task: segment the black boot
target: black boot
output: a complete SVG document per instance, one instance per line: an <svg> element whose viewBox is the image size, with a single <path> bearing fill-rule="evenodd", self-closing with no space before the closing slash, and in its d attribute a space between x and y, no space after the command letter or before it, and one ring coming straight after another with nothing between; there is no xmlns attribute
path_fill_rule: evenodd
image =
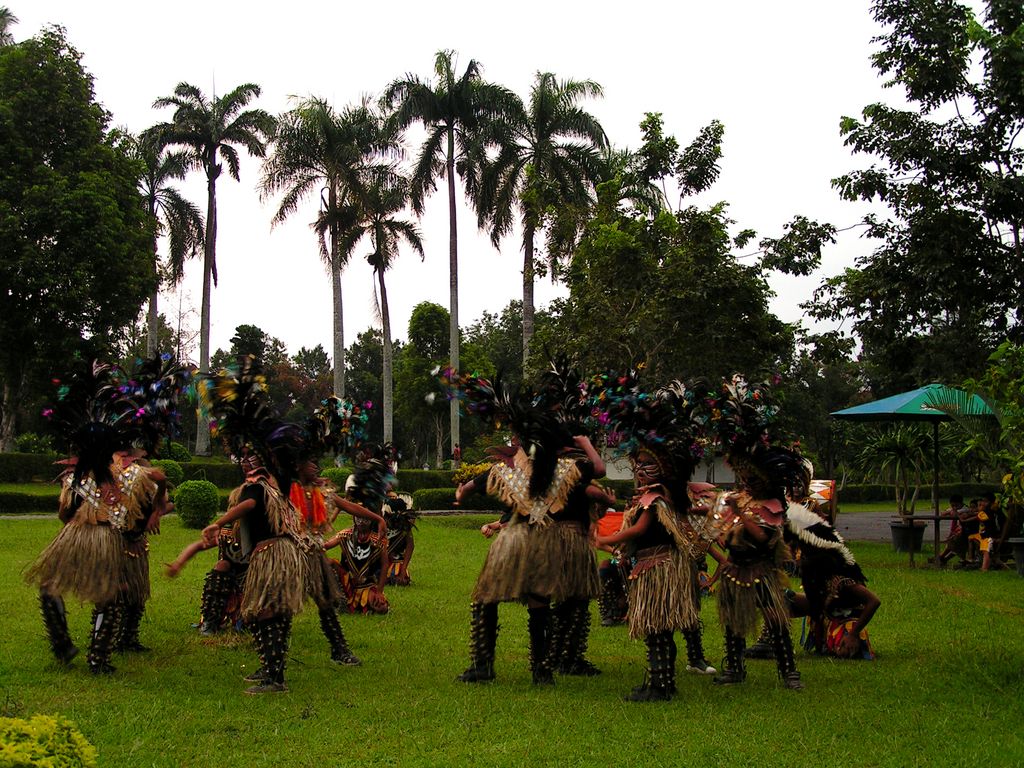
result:
<svg viewBox="0 0 1024 768"><path fill-rule="evenodd" d="M618 568L606 568L601 570L602 592L598 599L598 603L602 626L612 626L623 623L623 617L622 604L624 593Z"/></svg>
<svg viewBox="0 0 1024 768"><path fill-rule="evenodd" d="M225 618L225 613L229 599L235 587L235 577L228 571L221 571L213 569L206 576L202 595L201 608L202 617L200 628L200 633L207 636L216 634L220 631Z"/></svg>
<svg viewBox="0 0 1024 768"><path fill-rule="evenodd" d="M750 659L773 659L775 654L770 633L767 624L765 624L758 638L753 645L746 649L745 654L745 658Z"/></svg>
<svg viewBox="0 0 1024 768"><path fill-rule="evenodd" d="M92 631L90 645L87 655L87 659L90 670L93 674L111 674L117 670L109 663L113 648L113 641L118 622L116 605L111 603L106 605L94 607L92 614Z"/></svg>
<svg viewBox="0 0 1024 768"><path fill-rule="evenodd" d="M498 623L498 607L496 603L472 603L471 608L471 623L470 646L471 665L455 679L461 682L473 683L494 680L494 661Z"/></svg>
<svg viewBox="0 0 1024 768"><path fill-rule="evenodd" d="M254 638L262 663L265 676L263 681L247 689L246 694L260 694L274 692L284 692L288 690L284 677L291 624L291 617L275 616L268 619L256 622L253 630Z"/></svg>
<svg viewBox="0 0 1024 768"><path fill-rule="evenodd" d="M528 609L528 629L530 641L530 661L533 683L537 685L553 685L554 681L549 653L549 649L551 630L551 608L547 605Z"/></svg>
<svg viewBox="0 0 1024 768"><path fill-rule="evenodd" d="M787 689L799 690L804 688L800 674L796 668L793 647L788 624L769 626L769 631L776 658L778 673Z"/></svg>
<svg viewBox="0 0 1024 768"><path fill-rule="evenodd" d="M139 637L140 624L145 610L144 604L122 603L120 607L120 620L116 640L114 647L117 652L146 652L152 650L142 644Z"/></svg>
<svg viewBox="0 0 1024 768"><path fill-rule="evenodd" d="M39 599L44 624L50 643L53 654L61 664L69 664L79 652L78 648L74 645L68 630L65 606L62 598L52 596L40 591Z"/></svg>
<svg viewBox="0 0 1024 768"><path fill-rule="evenodd" d="M591 618L588 600L572 600L571 607L569 630L566 634L561 650L557 670L560 674L579 676L594 676L600 674L601 670L584 657L588 646Z"/></svg>
<svg viewBox="0 0 1024 768"><path fill-rule="evenodd" d="M648 668L644 683L633 690L626 700L638 702L671 700L675 692L674 647L674 643L671 632L659 632L646 637Z"/></svg>
<svg viewBox="0 0 1024 768"><path fill-rule="evenodd" d="M362 662L350 650L343 632L336 610L332 608L320 609L319 615L322 631L330 643L331 651L331 660L338 664L348 666L359 666Z"/></svg>
<svg viewBox="0 0 1024 768"><path fill-rule="evenodd" d="M742 683L745 679L746 675L744 660L745 638L741 635L734 633L730 628L726 626L725 641L726 658L723 672L713 679L714 684L722 685Z"/></svg>
<svg viewBox="0 0 1024 768"><path fill-rule="evenodd" d="M714 667L708 664L703 650L701 629L699 625L683 631L682 633L686 646L688 663L687 661L686 671L704 675L714 675L717 671Z"/></svg>

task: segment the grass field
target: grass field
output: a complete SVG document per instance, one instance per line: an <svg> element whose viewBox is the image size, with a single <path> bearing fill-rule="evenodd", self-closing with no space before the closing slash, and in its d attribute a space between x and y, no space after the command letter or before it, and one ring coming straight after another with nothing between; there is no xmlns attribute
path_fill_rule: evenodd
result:
<svg viewBox="0 0 1024 768"><path fill-rule="evenodd" d="M339 668L330 663L314 610L295 620L288 672L290 694L244 697L242 678L256 663L247 636L203 639L188 626L196 619L201 582L214 553L201 553L177 580L167 580L158 569L196 535L171 518L151 544L154 596L142 628L149 654L113 658L119 673L99 680L87 674L84 658L89 606L69 605L72 632L84 653L65 671L51 661L33 592L19 575L57 530L54 520L0 520L0 606L4 628L0 642L0 715L60 714L72 719L99 750L101 766L511 766L526 765L931 766L1024 765L1024 635L1024 580L1011 571L989 573L911 569L887 544L853 546L883 604L871 628L877 662L843 662L797 653L807 690L783 691L771 662L750 662L747 683L723 689L679 669L679 697L667 704L626 704L621 697L644 676L643 645L628 640L625 627L593 628L589 656L605 673L593 679L560 678L556 687L537 689L529 681L524 608L502 606L495 683L468 686L452 680L467 664L468 595L488 544L477 532L484 515L421 519L412 568L413 587L388 590L394 611L386 617L343 617L342 623L363 667ZM712 602L703 611L709 660L722 657L722 636Z"/></svg>

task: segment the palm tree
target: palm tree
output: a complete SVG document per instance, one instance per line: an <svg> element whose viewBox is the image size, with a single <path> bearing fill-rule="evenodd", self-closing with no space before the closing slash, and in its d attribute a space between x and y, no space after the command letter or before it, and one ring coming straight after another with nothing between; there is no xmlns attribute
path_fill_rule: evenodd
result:
<svg viewBox="0 0 1024 768"><path fill-rule="evenodd" d="M409 74L392 82L384 92L380 102L393 112L391 120L397 130L404 130L414 122L421 122L428 132L421 147L411 179L410 192L412 206L417 215L422 215L426 196L436 189L437 178L447 179L449 211L449 244L450 304L449 348L450 366L459 368L458 257L455 174L461 177L470 198L475 204L482 136L492 123L513 111L518 100L512 92L500 86L483 81L479 62L471 59L461 77L455 75L455 51L442 49L435 56L434 70L436 85ZM450 409L450 449L460 442L458 403L453 399Z"/></svg>
<svg viewBox="0 0 1024 768"><path fill-rule="evenodd" d="M376 117L366 102L345 109L339 114L322 99L311 98L300 101L295 108L279 117L273 155L264 163L261 189L264 196L284 191L284 195L272 220L272 226L282 222L297 209L301 201L315 191L319 192L320 212L312 225L318 236L321 256L331 272L333 293L333 331L334 393L345 397L345 354L341 274L351 255L354 242L342 234L357 225L353 203L362 186L362 177L378 155L385 155L393 151L393 146L382 137Z"/></svg>
<svg viewBox="0 0 1024 768"><path fill-rule="evenodd" d="M150 130L142 133L140 137L131 140L131 154L142 163L143 172L138 183L144 205L155 223L153 242L154 266L157 282L149 301L147 329L147 355L151 357L157 352L158 312L158 296L161 282L174 286L181 282L184 272L184 261L193 256L204 246L204 225L203 215L196 205L182 196L169 182L183 179L187 171L187 161L182 153L169 151L161 146L161 140L158 132ZM165 234L168 239L168 250L166 268L161 270L158 248L159 238Z"/></svg>
<svg viewBox="0 0 1024 768"><path fill-rule="evenodd" d="M0 6L0 47L13 45L14 39L10 30L20 20L5 6Z"/></svg>
<svg viewBox="0 0 1024 768"><path fill-rule="evenodd" d="M557 80L552 73L538 73L527 104L519 107L505 123L497 157L485 166L480 187L479 225L489 228L494 246L511 230L517 211L522 222L524 259L523 280L523 351L524 371L528 363L530 342L534 329L535 238L553 211L560 207L583 206L594 197L593 184L599 177L601 151L609 144L599 121L577 105L582 98L602 96L601 86L590 80Z"/></svg>
<svg viewBox="0 0 1024 768"><path fill-rule="evenodd" d="M265 156L267 143L275 128L275 119L262 109L242 110L261 91L258 85L248 83L238 86L223 96L209 99L195 86L183 82L176 87L173 96L159 98L153 103L156 108L175 107L172 122L154 126L164 146L181 147L188 169L203 169L207 179L207 201L203 289L200 334L200 371L207 372L209 367L211 288L217 283L216 252L217 215L216 208L216 183L225 163L231 177L238 181L240 160L236 146L240 146L250 154L259 157ZM207 455L210 449L208 428L198 417L196 454Z"/></svg>
<svg viewBox="0 0 1024 768"><path fill-rule="evenodd" d="M380 165L369 176L360 201L360 224L358 228L362 234L370 238L372 250L367 259L373 268L377 284L378 306L382 324L383 343L382 404L384 442L391 442L393 438L393 355L389 311L384 275L398 257L401 241L405 240L422 259L424 251L418 228L411 222L397 217L410 203L410 182L397 173L393 166Z"/></svg>

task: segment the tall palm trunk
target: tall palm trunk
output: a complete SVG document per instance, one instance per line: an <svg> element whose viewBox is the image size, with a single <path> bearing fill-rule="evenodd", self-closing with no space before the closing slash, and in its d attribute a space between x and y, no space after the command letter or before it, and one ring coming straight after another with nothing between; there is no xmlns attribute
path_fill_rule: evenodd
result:
<svg viewBox="0 0 1024 768"><path fill-rule="evenodd" d="M332 220L329 228L330 246L330 263L332 280L333 300L333 393L344 399L346 382L343 311L343 301L339 247L339 237L337 223ZM336 184L331 182L328 193L328 204L332 217L337 208L337 195Z"/></svg>
<svg viewBox="0 0 1024 768"><path fill-rule="evenodd" d="M15 450L16 446L15 438L18 406L20 401L21 385L24 380L23 373L9 379L5 378L3 382L2 403L0 407L0 452L10 452Z"/></svg>
<svg viewBox="0 0 1024 768"><path fill-rule="evenodd" d="M393 386L392 367L393 369L391 330L383 268L376 269L379 288L382 325L382 363L382 403L383 425L383 439L385 443L393 442Z"/></svg>
<svg viewBox="0 0 1024 768"><path fill-rule="evenodd" d="M204 255L203 292L201 309L200 352L199 371L205 373L209 373L210 355L211 312L212 281L214 272L217 223L215 188L216 182L216 171L211 171L208 175L208 201ZM209 426L201 416L197 414L196 454L204 456L211 454Z"/></svg>
<svg viewBox="0 0 1024 768"><path fill-rule="evenodd" d="M532 222L527 221L524 225L524 250L522 327L523 339L523 376L525 381L530 353L530 344L534 331L534 244L535 228Z"/></svg>
<svg viewBox="0 0 1024 768"><path fill-rule="evenodd" d="M448 136L447 173L449 204L449 214L450 234L449 238L450 294L450 366L457 371L460 365L460 349L458 303L458 258L454 151L454 132L449 126ZM450 403L450 450L453 454L455 447L460 441L460 430L458 402L454 397Z"/></svg>
<svg viewBox="0 0 1024 768"><path fill-rule="evenodd" d="M149 302L147 322L147 357L151 358L156 354L158 346L158 296L160 287L158 253L158 237L154 234L153 243L153 264L155 284Z"/></svg>

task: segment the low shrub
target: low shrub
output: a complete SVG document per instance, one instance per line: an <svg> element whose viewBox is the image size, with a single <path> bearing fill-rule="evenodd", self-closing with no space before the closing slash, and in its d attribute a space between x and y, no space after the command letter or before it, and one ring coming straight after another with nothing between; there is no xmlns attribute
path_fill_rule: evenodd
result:
<svg viewBox="0 0 1024 768"><path fill-rule="evenodd" d="M15 444L18 452L25 453L33 453L51 455L57 454L53 444L51 435L41 435L31 432L27 432L20 435L15 438Z"/></svg>
<svg viewBox="0 0 1024 768"><path fill-rule="evenodd" d="M56 516L59 500L60 488L52 485L52 493L39 494L10 491L0 491L0 514L37 513L46 513L53 512Z"/></svg>
<svg viewBox="0 0 1024 768"><path fill-rule="evenodd" d="M329 467L321 471L321 476L327 479L340 493L343 492L346 482L351 473L351 469L342 467Z"/></svg>
<svg viewBox="0 0 1024 768"><path fill-rule="evenodd" d="M97 751L72 723L62 718L38 715L27 719L13 718L0 718L0 766L47 766L67 768L89 768L97 765Z"/></svg>
<svg viewBox="0 0 1024 768"><path fill-rule="evenodd" d="M168 459L159 459L151 462L154 467L159 469L166 475L170 487L175 487L181 484L184 480L184 473L180 464L176 461Z"/></svg>
<svg viewBox="0 0 1024 768"><path fill-rule="evenodd" d="M55 458L54 454L22 453L0 453L0 483L23 483L37 481L50 481L59 475L61 468L54 464Z"/></svg>
<svg viewBox="0 0 1024 768"><path fill-rule="evenodd" d="M204 459L195 459L181 466L185 481L194 480L206 480L221 488L233 488L241 484L245 478L240 465L221 459Z"/></svg>
<svg viewBox="0 0 1024 768"><path fill-rule="evenodd" d="M217 486L206 480L185 480L176 490L174 494L175 509L185 527L197 529L203 528L211 522L222 505Z"/></svg>
<svg viewBox="0 0 1024 768"><path fill-rule="evenodd" d="M412 494L415 510L449 510L458 509L470 511L487 510L503 510L502 504L485 494L473 494L465 498L460 508L455 506L455 487L449 488L432 488L415 490Z"/></svg>
<svg viewBox="0 0 1024 768"><path fill-rule="evenodd" d="M433 488L453 487L451 471L437 470L407 469L399 469L397 474L398 484L398 491L406 493L412 493L420 489Z"/></svg>
<svg viewBox="0 0 1024 768"><path fill-rule="evenodd" d="M488 471L494 462L482 462L480 463L464 463L457 469L453 472L451 477L453 485L457 486L482 474Z"/></svg>
<svg viewBox="0 0 1024 768"><path fill-rule="evenodd" d="M191 461L193 456L183 444L176 442L171 442L166 451L164 451L166 458L179 462L187 463Z"/></svg>

